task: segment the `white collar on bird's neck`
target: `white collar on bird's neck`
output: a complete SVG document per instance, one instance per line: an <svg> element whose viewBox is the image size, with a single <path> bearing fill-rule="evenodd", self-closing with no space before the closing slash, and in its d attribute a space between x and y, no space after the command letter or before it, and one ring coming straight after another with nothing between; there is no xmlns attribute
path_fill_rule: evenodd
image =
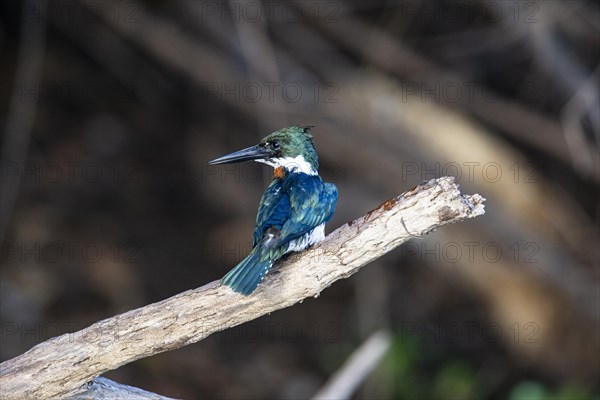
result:
<svg viewBox="0 0 600 400"><path fill-rule="evenodd" d="M280 167L284 168L288 172L304 173L308 175L318 175L318 173L309 162L308 163L302 155L299 155L293 158L289 157L277 158L272 158L268 160L262 159L258 159L255 161L269 165L275 168Z"/></svg>

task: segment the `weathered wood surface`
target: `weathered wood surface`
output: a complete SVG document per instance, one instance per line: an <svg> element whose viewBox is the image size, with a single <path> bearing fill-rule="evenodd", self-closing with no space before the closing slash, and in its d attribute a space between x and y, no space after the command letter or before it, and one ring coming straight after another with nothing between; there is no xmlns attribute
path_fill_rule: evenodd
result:
<svg viewBox="0 0 600 400"><path fill-rule="evenodd" d="M445 224L456 222L484 214L484 200L480 195L462 195L452 177L445 177L429 181L395 198L389 200L360 218L344 225L333 232L323 242L309 250L291 256L265 278L254 294L247 297L237 294L217 281L176 295L168 299L100 321L78 332L55 337L38 345L21 355L0 364L0 395L1 399L45 398L68 397L81 392L81 387L105 372L139 359L197 342L216 332L253 320L263 315L295 304L309 297L315 297L337 280L349 277L365 265L395 248L412 237L425 234Z"/></svg>

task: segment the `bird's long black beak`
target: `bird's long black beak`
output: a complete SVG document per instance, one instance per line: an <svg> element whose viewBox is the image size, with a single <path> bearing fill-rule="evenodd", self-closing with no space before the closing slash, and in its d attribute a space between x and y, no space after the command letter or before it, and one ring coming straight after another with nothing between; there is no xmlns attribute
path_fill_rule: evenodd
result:
<svg viewBox="0 0 600 400"><path fill-rule="evenodd" d="M212 165L218 164L235 163L239 162L248 161L267 158L269 154L268 150L264 147L256 145L242 150L237 151L208 162Z"/></svg>

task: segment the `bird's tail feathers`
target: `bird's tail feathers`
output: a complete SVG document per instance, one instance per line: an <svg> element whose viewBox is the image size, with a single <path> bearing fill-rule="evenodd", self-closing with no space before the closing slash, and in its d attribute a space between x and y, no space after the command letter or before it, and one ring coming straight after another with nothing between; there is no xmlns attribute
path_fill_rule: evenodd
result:
<svg viewBox="0 0 600 400"><path fill-rule="evenodd" d="M224 276L221 280L222 284L229 286L236 292L240 293L247 296L253 292L261 281L266 273L272 265L273 262L267 258L266 260L261 260L261 253L259 247L255 247L248 256Z"/></svg>

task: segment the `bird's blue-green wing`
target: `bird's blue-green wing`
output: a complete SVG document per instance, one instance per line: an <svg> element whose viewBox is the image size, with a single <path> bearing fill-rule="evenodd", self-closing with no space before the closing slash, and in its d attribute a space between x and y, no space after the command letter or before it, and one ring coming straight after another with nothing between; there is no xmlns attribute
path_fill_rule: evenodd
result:
<svg viewBox="0 0 600 400"><path fill-rule="evenodd" d="M262 197L257 215L253 237L253 248L262 240L265 233L270 227L281 230L283 225L290 216L291 210L288 193L284 190L281 179L275 178L271 183L265 192Z"/></svg>
<svg viewBox="0 0 600 400"><path fill-rule="evenodd" d="M289 196L291 211L290 216L283 226L281 233L281 241L286 243L303 235L320 225L330 220L335 210L337 201L337 188L332 183L325 183L317 176L309 176L300 174L294 179L289 179L286 190Z"/></svg>
<svg viewBox="0 0 600 400"><path fill-rule="evenodd" d="M274 262L285 254L287 247L273 246L273 243L279 240L281 230L286 221L290 218L291 210L289 195L284 189L280 178L276 178L271 183L262 197L257 215L253 238L253 248L249 255L223 277L222 283L229 286L236 292L247 295L253 292L266 273L270 269Z"/></svg>
<svg viewBox="0 0 600 400"><path fill-rule="evenodd" d="M263 196L257 217L254 233L253 246L260 244L268 250L264 255L274 259L280 258L287 250L289 242L302 236L322 224L330 220L335 210L337 199L337 190L334 184L323 182L320 177L301 174L294 174L283 180L277 179L273 181Z"/></svg>

